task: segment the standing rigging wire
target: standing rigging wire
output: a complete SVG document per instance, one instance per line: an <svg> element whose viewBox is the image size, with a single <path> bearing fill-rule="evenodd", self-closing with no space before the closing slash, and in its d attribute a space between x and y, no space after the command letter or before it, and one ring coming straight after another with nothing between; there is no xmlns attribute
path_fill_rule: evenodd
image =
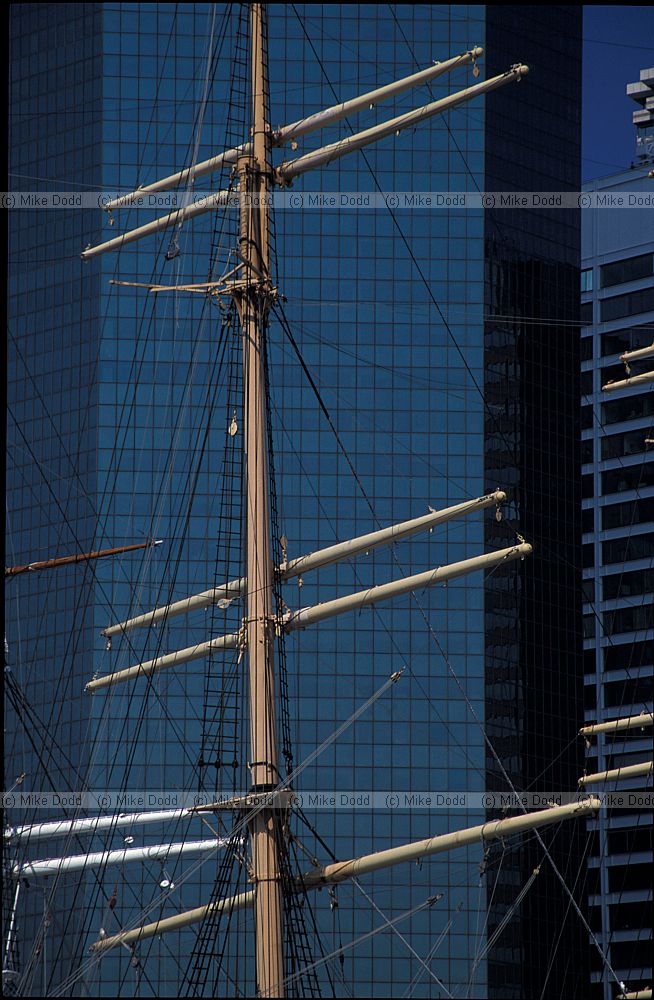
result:
<svg viewBox="0 0 654 1000"><path fill-rule="evenodd" d="M495 416L485 398L481 387L478 383L467 362L456 340L443 311L436 300L423 272L399 223L391 206L386 202L388 210L391 216L402 241L424 285L433 304L436 308L440 318L456 348L473 383L482 400L484 406L494 424L496 424L506 448L512 454L510 447L499 425ZM320 66L324 76L328 83L336 100L338 101L338 96L329 78L312 41L294 4L293 5L293 9L316 59ZM374 171L365 153L362 150L362 155L378 191L382 190ZM606 956L601 949L597 940L594 935L590 931L593 942L599 951L603 960L614 976L617 982L617 978ZM571 898L577 912L589 931L588 925L575 900ZM561 879L561 875L548 851L547 856L558 878ZM420 606L417 595L413 594L413 600ZM354 472L355 480L361 489L362 488L357 476ZM453 669L447 660L449 671L453 674ZM506 771L502 768L505 779L509 780ZM335 432L339 446L341 443L338 434ZM493 754L499 764L499 758L493 750ZM465 159L457 144L457 149L465 161ZM441 655L445 656L444 652L439 644ZM562 883L568 893L567 885L564 881ZM538 837L544 847L540 833ZM485 733L485 738L488 743L488 738ZM351 125L349 130L353 132Z"/></svg>
<svg viewBox="0 0 654 1000"><path fill-rule="evenodd" d="M170 46L170 41L172 37L172 30L171 28L171 33L169 37L169 44Z"/></svg>
<svg viewBox="0 0 654 1000"><path fill-rule="evenodd" d="M224 413L226 431L223 455L214 576L214 588L243 575L241 540L243 536L242 474L241 451L238 429L243 427L241 344L237 329L237 319L235 311L230 329L229 382ZM240 780L238 753L239 737L238 708L245 686L245 665L239 651L235 651L228 666L224 656L222 670L216 668L219 657L212 654L208 657L204 674L204 693L203 720L200 747L200 776L201 788L208 785L205 769L215 767L213 791L229 789L235 795ZM220 613L217 604L210 605L210 631L212 635L230 632L228 607L234 605L237 614L236 631L241 627L242 597L238 597ZM222 622L222 630L218 631L217 622Z"/></svg>
<svg viewBox="0 0 654 1000"><path fill-rule="evenodd" d="M209 91L217 4L213 3L211 8L209 38L207 45L207 56L202 95L197 109L195 127L195 134L189 171L193 169L197 163L205 114L209 98ZM179 236L184 224L182 219L173 230L168 249L165 255L166 260L173 260L181 254L181 249L179 243ZM189 172L180 208L183 210L189 205L194 187L194 176ZM226 32L227 19L224 15L223 22ZM213 59L214 71L218 61Z"/></svg>
<svg viewBox="0 0 654 1000"><path fill-rule="evenodd" d="M169 722L173 723L172 722L172 719L171 721L169 717ZM205 437L205 443L206 441L206 435ZM183 742L182 745L183 747ZM54 889L53 890L54 892Z"/></svg>
<svg viewBox="0 0 654 1000"><path fill-rule="evenodd" d="M203 997L212 971L214 980L211 995L216 996L218 978L221 973L227 973L233 986L238 985L224 965L230 927L236 911L230 910L226 917L222 910L210 909L199 926L187 964L183 980L185 997ZM244 836L239 830L231 834L214 879L209 901L209 905L227 897L229 889L236 895L241 884L247 885L247 870L242 850ZM223 920L227 921L227 929L222 935L222 942L216 953L216 946L220 938Z"/></svg>
<svg viewBox="0 0 654 1000"><path fill-rule="evenodd" d="M227 109L225 133L225 148L236 148L246 140L247 106L247 94L249 30L248 4L241 3L236 18L236 28L230 63L229 98ZM233 213L229 230L226 225L229 209L225 209L224 214L216 213L212 234L207 275L207 281L216 280L218 269L221 265L221 255L225 241L229 243L228 249L231 254L236 243L238 232L237 213ZM228 186L228 190L233 190L235 182L235 174L232 168L223 165L218 175L218 187ZM231 262L228 255L226 266Z"/></svg>
<svg viewBox="0 0 654 1000"><path fill-rule="evenodd" d="M278 791L290 788L297 777L388 691L398 678L390 677L333 732L327 737L306 757L297 765L292 773L277 786ZM98 952L84 962L52 995L62 995L65 990L84 975L94 965L101 961L104 953ZM261 811L264 806L260 804L246 812L226 834L230 838L246 834L248 824L254 814ZM166 894L162 893L151 903L142 908L137 919L126 926L123 930L135 929L161 902ZM177 881L177 886L180 887L194 875L208 860L207 855L192 864L188 870L183 873Z"/></svg>
<svg viewBox="0 0 654 1000"><path fill-rule="evenodd" d="M466 157L457 142L454 133L449 124L448 117L444 117L444 123L450 138L477 190L481 191L476 176L470 168ZM417 67L418 61L414 51L399 21L392 5L388 5L390 11L396 25ZM495 213L490 213L490 217L501 242L506 244L510 241L504 234ZM598 611L595 601L585 601L590 604L593 614L604 633L604 616ZM545 543L544 549L571 568L572 564L555 549ZM609 436L593 404L591 410L593 418L597 423L604 438ZM633 678L630 672L630 666L625 665L625 678L623 684L623 696L626 691L626 686ZM627 545L631 537L636 515L635 503L632 510L632 516L627 535ZM640 490L645 467L642 464L638 482L635 489L636 496L640 496ZM620 583L624 574L627 560L626 547L620 577ZM559 757L565 754L574 741L574 739L560 752ZM612 636L608 634L609 646L614 647ZM624 468L622 458L618 455L619 467ZM428 82L427 86L431 96L434 97L431 85ZM523 323L524 317L520 316L518 321ZM647 704L642 701L642 707L647 708Z"/></svg>
<svg viewBox="0 0 654 1000"><path fill-rule="evenodd" d="M127 788L128 775L135 761L138 744L138 735L141 728L145 723L145 711L149 694L156 690L153 680L153 676L147 677L146 689L143 694L140 709L136 720L137 730L127 762L124 766L123 789ZM210 426L210 422L208 419L204 437L198 441L197 447L201 453L197 464L198 473L202 465L202 460L207 443ZM189 522L192 499L195 492L195 484L190 491L191 497L182 536L185 537ZM213 400L221 383L216 379L213 385L209 382L207 389L208 394L213 393ZM223 339L223 355L218 357L218 365L222 368L225 350L228 343L228 337L224 334ZM197 762L190 756L189 761L194 770ZM214 402L208 408L209 413L213 412ZM180 553L175 569L175 576L179 565ZM123 725L127 725L127 713ZM130 702L135 694L130 694ZM182 840L186 839L185 832ZM225 333L225 327L223 327L223 334Z"/></svg>
<svg viewBox="0 0 654 1000"><path fill-rule="evenodd" d="M166 48L163 59L162 74L164 70L163 68L165 65L173 36L172 27L171 27ZM82 422L82 426L79 433L78 440L81 441L81 436L86 426L87 420L88 420L89 410L85 410L84 416ZM72 461L68 455L62 441L61 440L56 427L52 418L50 418L58 438L61 446L64 447L64 452L71 463L71 467L74 467ZM154 105L152 111L148 127L148 134L152 123L154 112ZM171 24L174 24L177 13L177 5L175 5L175 12ZM29 375L34 387L37 388L31 373L28 372ZM41 400L43 406L46 406L40 394L37 389L37 394ZM96 358L95 366L97 371L98 365L98 358ZM16 349L20 352L17 341L15 339ZM79 463L79 448L78 450L77 458ZM80 475L76 473L78 480ZM69 498L68 496L67 501L68 503ZM116 272L114 271L114 277ZM159 84L161 81L160 77ZM96 521L98 520L96 516Z"/></svg>
<svg viewBox="0 0 654 1000"><path fill-rule="evenodd" d="M430 622L417 594L412 593L411 598L416 605L439 652L464 699L475 722L480 728L483 738L511 791L515 796L523 812L527 811L520 799L514 784L504 766L484 726L435 631ZM620 982L608 958L590 927L551 855L540 832L535 830L535 834L557 878L568 896L576 912L589 934L604 963L614 977L615 981ZM355 470L353 474L377 525L379 525L374 509ZM393 548L392 551L393 559L403 572L403 568ZM319 392L312 378L311 385L318 397ZM340 436L336 435L339 446L344 450ZM321 400L321 408L326 411L325 404ZM331 428L333 422L330 416L328 420ZM351 466L351 460L348 454L347 461ZM285 327L289 322L285 320Z"/></svg>
<svg viewBox="0 0 654 1000"><path fill-rule="evenodd" d="M275 531L275 536L276 538L276 534L277 534ZM355 475L356 477L356 472ZM340 443L340 442L339 441L339 443ZM354 470L353 469L353 471L354 471ZM358 481L358 480L357 479L357 481ZM190 510L190 507L189 508Z"/></svg>
<svg viewBox="0 0 654 1000"><path fill-rule="evenodd" d="M484 777L485 771L480 770L473 759L469 757L469 752L465 745L459 742L455 733L450 730L448 720L442 717L438 707L427 691L422 685L419 678L414 674L414 681L419 687L421 694L432 710L437 719L446 729L451 741L464 756L470 770L476 772L480 777ZM320 511L325 520L333 530L334 537L337 537L334 523L326 510L300 457L294 447L280 414L276 410L276 414L293 453L305 478L309 484ZM410 669L410 662L397 642L387 624L380 608L373 606L372 611L391 643L394 653L401 661L404 669ZM362 588L364 584L357 570L355 560L349 560L349 564L353 572L354 581L357 587ZM299 657L300 645L296 643L296 649ZM299 666L295 670L299 676Z"/></svg>

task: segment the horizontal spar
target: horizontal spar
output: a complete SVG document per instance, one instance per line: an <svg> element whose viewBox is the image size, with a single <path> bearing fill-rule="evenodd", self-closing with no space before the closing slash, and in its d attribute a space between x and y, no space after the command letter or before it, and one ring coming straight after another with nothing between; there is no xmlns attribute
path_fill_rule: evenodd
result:
<svg viewBox="0 0 654 1000"><path fill-rule="evenodd" d="M634 350L623 353L620 357L620 360L626 363L636 360L647 359L654 356L654 343L646 347Z"/></svg>
<svg viewBox="0 0 654 1000"><path fill-rule="evenodd" d="M140 627L148 627L177 616L206 608L218 603L223 600L231 600L242 594L245 588L245 578L240 578L190 597L183 599L142 614L124 622L109 626L100 633L107 638L111 638L116 635Z"/></svg>
<svg viewBox="0 0 654 1000"><path fill-rule="evenodd" d="M609 392L636 387L654 381L654 371L650 371L639 374L620 381L612 381L607 383L602 386L602 391Z"/></svg>
<svg viewBox="0 0 654 1000"><path fill-rule="evenodd" d="M492 568L502 563L524 558L532 552L532 546L523 542L518 545L451 564L374 587L285 615L282 621L282 628L288 632L305 627L336 615L368 606L415 590L428 588L471 573ZM86 685L86 690L91 692L121 682L147 675L207 656L214 651L236 648L244 643L244 639L237 633L213 639L204 643L158 657L144 663L99 678L95 678Z"/></svg>
<svg viewBox="0 0 654 1000"><path fill-rule="evenodd" d="M223 846L226 841L218 839L207 839L199 841L191 841L183 843L160 844L137 848L124 848L93 852L87 854L26 862L13 865L11 870L14 877L19 878L45 877L96 868L108 865L119 865L143 861L166 861L172 858L190 854L198 854L209 853Z"/></svg>
<svg viewBox="0 0 654 1000"><path fill-rule="evenodd" d="M127 232L108 241L83 251L80 256L84 262L105 253L122 249L122 247L175 225L179 225L188 220L206 213L221 205L226 204L233 195L228 189L209 194L205 197L187 206L175 210L168 214Z"/></svg>
<svg viewBox="0 0 654 1000"><path fill-rule="evenodd" d="M524 558L532 552L532 546L526 542L512 547L475 557L393 581L294 612L290 612L284 617L283 624L286 631L303 628L339 614L355 610L417 590L425 589L474 572L490 569L502 563Z"/></svg>
<svg viewBox="0 0 654 1000"><path fill-rule="evenodd" d="M578 781L578 788L586 788L588 785L620 780L626 780L651 774L654 766L652 761L649 761L583 776Z"/></svg>
<svg viewBox="0 0 654 1000"><path fill-rule="evenodd" d="M279 569L281 580L288 580L308 572L406 538L423 531L431 530L438 525L488 507L500 504L506 500L506 493L498 489L489 494L384 528L327 547L282 563ZM206 608L221 601L239 596L245 589L245 577L167 605L107 628L101 633L108 638L134 628L150 626L168 618Z"/></svg>
<svg viewBox="0 0 654 1000"><path fill-rule="evenodd" d="M98 940L92 944L90 950L94 952L105 951L122 944L129 945L203 921L207 916L225 912L229 913L242 909L253 906L255 895L254 890L250 890L234 897L198 907L194 909L129 930L124 931L116 935Z"/></svg>
<svg viewBox="0 0 654 1000"><path fill-rule="evenodd" d="M28 572L33 572L81 562L92 561L112 556L161 545L161 540L150 540L145 542L82 553L49 559L24 565L5 568L5 576L13 576Z"/></svg>
<svg viewBox="0 0 654 1000"><path fill-rule="evenodd" d="M294 178L310 170L327 164L351 152L356 151L390 135L418 125L434 116L445 112L508 83L519 80L528 73L528 66L518 65L505 73L439 100L405 113L390 120L292 160L283 162L275 171L275 178L282 186L291 184Z"/></svg>
<svg viewBox="0 0 654 1000"><path fill-rule="evenodd" d="M85 817L74 820L64 819L6 829L4 833L4 840L13 843L24 841L28 842L71 835L94 834L100 831L127 828L143 825L172 822L184 819L197 817L197 812L193 809L182 808L173 810L147 811L136 813L123 813L107 816Z"/></svg>
<svg viewBox="0 0 654 1000"><path fill-rule="evenodd" d="M219 170L224 166L236 164L240 156L246 155L252 151L251 143L245 143L233 149L225 151L195 165L183 169L173 174L121 196L106 203L103 207L105 211L110 212L132 204L151 193L156 193L169 190L186 185L196 178L210 174Z"/></svg>
<svg viewBox="0 0 654 1000"><path fill-rule="evenodd" d="M468 51L396 81L282 127L271 133L272 144L278 146L323 127L342 118L402 93L411 88L430 82L462 65L476 61L484 53L482 48L476 47ZM148 194L168 190L185 185L197 178L213 173L227 165L235 164L240 156L249 154L252 148L250 143L245 143L152 183L110 201L102 207L109 212L134 203Z"/></svg>
<svg viewBox="0 0 654 1000"><path fill-rule="evenodd" d="M642 712L640 715L616 719L604 722L596 723L582 727L579 731L580 735L588 736L605 732L612 732L650 726L654 723L654 715L650 712Z"/></svg>
<svg viewBox="0 0 654 1000"><path fill-rule="evenodd" d="M307 571L323 567L361 553L370 551L386 544L390 544L423 531L431 530L438 525L487 507L500 504L506 500L506 493L498 490L490 494L438 511L432 511L426 515L341 542L282 564L279 569L283 580L298 576Z"/></svg>
<svg viewBox="0 0 654 1000"><path fill-rule="evenodd" d="M177 665L206 657L212 652L236 648L240 645L241 641L239 634L229 634L177 651L157 657L151 660L102 677L95 678L86 684L85 691L92 692L122 682L148 675L162 670L169 669Z"/></svg>
<svg viewBox="0 0 654 1000"><path fill-rule="evenodd" d="M491 822L449 834L438 836L344 862L337 862L308 873L296 881L297 892L307 889L315 889L407 861L419 859L479 842L501 839L529 830L564 821L596 814L600 806L600 800L590 796L584 802L552 807L538 812ZM90 947L92 951L105 951L122 944L130 945L142 940L200 922L209 914L240 909L252 906L254 902L254 892L249 892L191 910L99 940Z"/></svg>
<svg viewBox="0 0 654 1000"><path fill-rule="evenodd" d="M489 822L449 834L441 835L343 862L335 862L315 871L311 871L303 876L304 887L314 887L341 882L404 862L414 861L478 842L483 843L493 840L501 840L509 836L562 821L596 814L600 806L600 800L591 797L585 802L576 802L561 806L550 807L541 811Z"/></svg>
<svg viewBox="0 0 654 1000"><path fill-rule="evenodd" d="M442 99L401 115L393 119L293 160L282 163L273 173L274 184L288 186L299 175L366 146L393 133L398 133L436 115L452 109L476 97L506 84L520 79L528 73L528 66L517 65L505 73ZM208 195L199 201L171 213L97 246L85 250L81 255L82 260L87 260L109 251L120 249L125 245L210 211L219 205L227 203L231 195L231 191L220 191Z"/></svg>
<svg viewBox="0 0 654 1000"><path fill-rule="evenodd" d="M399 80L323 110L273 132L272 137L273 144L279 146L327 126L350 115L371 107L383 101L399 95L410 89L430 82L460 66L473 62L483 54L482 47L476 47L468 51L443 62L438 62L427 68Z"/></svg>

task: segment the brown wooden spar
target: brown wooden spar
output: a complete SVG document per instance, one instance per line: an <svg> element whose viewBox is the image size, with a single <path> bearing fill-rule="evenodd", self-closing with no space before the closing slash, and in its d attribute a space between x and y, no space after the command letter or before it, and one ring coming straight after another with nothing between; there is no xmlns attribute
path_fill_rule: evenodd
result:
<svg viewBox="0 0 654 1000"><path fill-rule="evenodd" d="M5 576L13 576L28 572L39 571L58 567L64 565L98 559L136 550L152 547L161 544L161 540L149 540L145 542L130 545L60 557L19 566L5 568Z"/></svg>

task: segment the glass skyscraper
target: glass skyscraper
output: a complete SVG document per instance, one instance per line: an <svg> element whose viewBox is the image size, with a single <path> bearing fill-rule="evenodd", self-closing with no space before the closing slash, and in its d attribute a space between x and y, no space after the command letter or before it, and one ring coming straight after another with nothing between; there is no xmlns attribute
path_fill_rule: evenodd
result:
<svg viewBox="0 0 654 1000"><path fill-rule="evenodd" d="M582 307L584 323L582 342L582 411L585 701L587 720L600 721L652 711L652 670L654 662L654 467L651 456L654 396L651 383L604 392L602 386L628 377L619 355L654 343L654 234L651 227L652 209L646 207L651 181L647 175L654 165L652 111L644 106L652 93L653 70L644 70L640 81L626 88L641 107L632 114L637 130L636 159L631 168L586 184L583 189L605 205L585 212L582 230ZM603 811L590 825L593 831L589 884L591 924L620 979L633 989L651 982L652 812L634 807ZM587 766L590 774L645 761L651 754L651 731L646 728L598 736L589 743ZM608 1000L615 994L615 981L595 958L592 970L592 996ZM651 784L651 775L605 786L635 795ZM632 375L654 368L651 359L631 362ZM622 198L625 207L608 207Z"/></svg>
<svg viewBox="0 0 654 1000"><path fill-rule="evenodd" d="M293 193L351 193L353 207L279 208L274 218L276 282L282 297L270 329L271 440L275 469L275 528L290 557L502 487L510 496L502 519L474 517L285 586L283 598L292 609L511 544L521 532L535 547L531 559L308 630L287 641L283 673L294 764L302 762L397 670L403 678L304 770L297 788L360 798L369 794L573 789L580 771L581 663L578 316L579 216L576 210L360 208L356 199L371 192L577 191L579 187L580 12L571 6L319 5L269 6L270 117L274 127L481 44L486 78L527 61L529 78L296 182ZM16 578L10 585L7 637L15 712L10 718L6 783L27 790L244 791L243 664L236 651L89 696L83 686L91 678L238 628L244 611L238 602L133 633L105 649L103 626L242 574L240 339L229 316L203 295L157 294L116 282L179 284L217 278L235 264L236 213L230 209L84 265L78 252L164 212L165 208L121 210L111 222L100 211L75 205L59 209L24 208L11 214L8 562L14 564L157 538L164 544L125 556ZM119 193L246 140L247 19L233 4L18 4L11 13L11 184L14 191ZM586 935L536 839L483 849L481 845L425 862L420 872L399 867L315 898L315 929L307 912L297 933L321 944L325 954L438 896L438 901L326 963L318 973L325 992L378 995L513 997L583 995ZM15 980L24 990L115 995L211 991L211 970L200 952L217 956L222 948L191 928L93 962L86 950L101 935L207 901L214 881L228 891L244 888L217 855L204 862L159 860L25 884L17 909ZM310 856L346 858L484 821L485 809L317 808L305 799L306 826L296 829L299 869L310 867ZM208 836L204 823L114 831L111 837L73 838L10 848L8 862ZM463 68L420 94L413 91L302 142L300 153L475 82ZM253 989L248 947L252 917L234 914L219 991L232 996L237 967L244 995ZM571 885L580 864L583 831L571 824L545 837L551 856ZM35 811L10 818L13 824L56 815ZM227 171L197 189L230 185Z"/></svg>

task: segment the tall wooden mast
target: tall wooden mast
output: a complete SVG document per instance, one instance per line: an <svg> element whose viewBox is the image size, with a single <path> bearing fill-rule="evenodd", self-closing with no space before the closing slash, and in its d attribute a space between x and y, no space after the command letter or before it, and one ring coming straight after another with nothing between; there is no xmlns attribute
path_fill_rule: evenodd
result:
<svg viewBox="0 0 654 1000"><path fill-rule="evenodd" d="M279 784L274 656L274 637L269 493L267 396L265 378L265 334L271 299L268 194L271 185L270 132L267 116L268 101L264 4L250 5L252 122L251 152L239 158L237 166L240 185L240 222L239 253L245 265L243 284L235 296L242 327L244 356L244 409L246 453L245 500L246 509L247 647L249 678L250 742L250 767L253 793L270 791ZM283 997L283 911L279 853L281 832L278 812L266 808L256 812L249 824L255 889L256 972L258 993L272 997Z"/></svg>

